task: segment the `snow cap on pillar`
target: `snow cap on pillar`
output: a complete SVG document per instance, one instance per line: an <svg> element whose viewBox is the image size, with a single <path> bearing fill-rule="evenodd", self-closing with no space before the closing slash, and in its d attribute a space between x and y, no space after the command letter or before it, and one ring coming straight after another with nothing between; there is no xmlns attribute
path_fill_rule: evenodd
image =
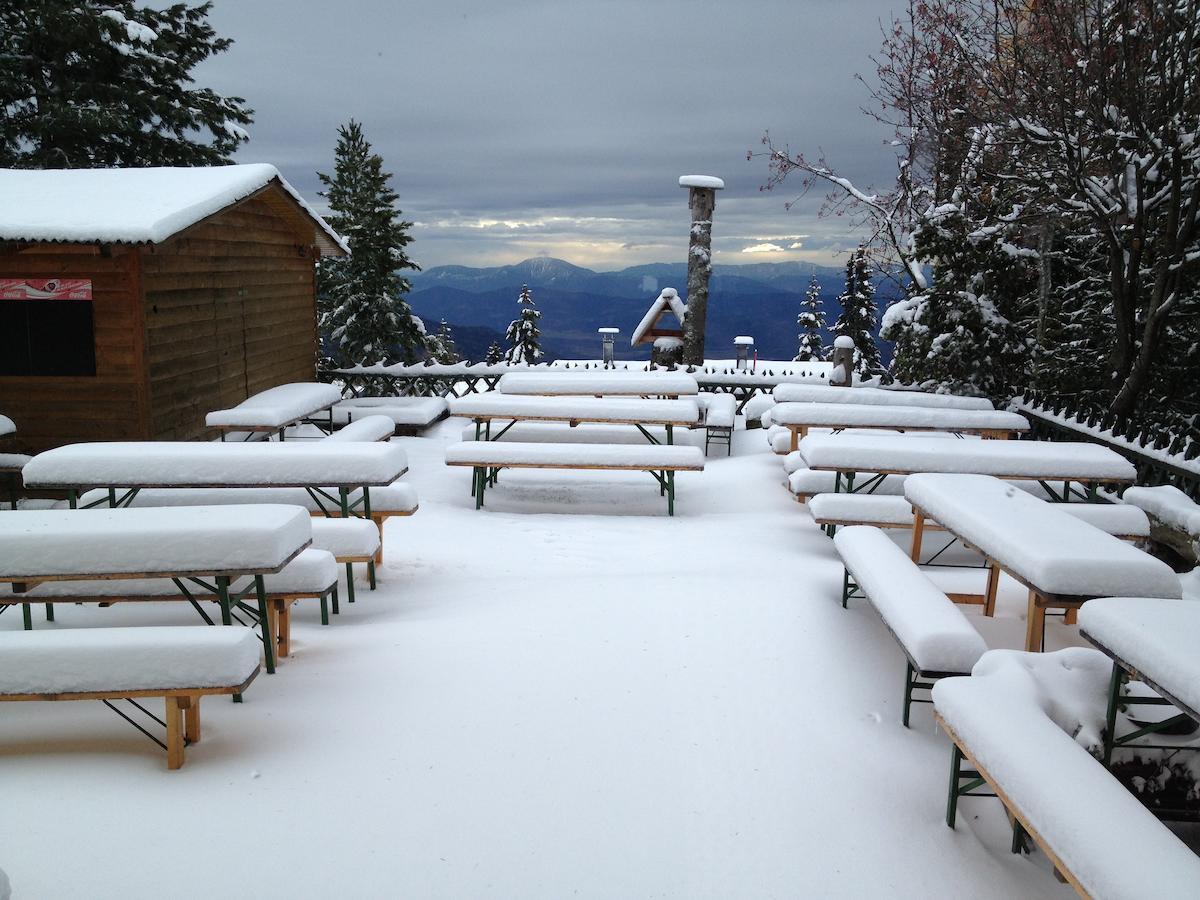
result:
<svg viewBox="0 0 1200 900"><path fill-rule="evenodd" d="M684 175L679 177L679 186L686 188L704 188L716 190L725 189L724 181L718 177L706 175Z"/></svg>
<svg viewBox="0 0 1200 900"><path fill-rule="evenodd" d="M841 349L854 349L854 342L852 338L846 335L839 335L834 342L834 347Z"/></svg>

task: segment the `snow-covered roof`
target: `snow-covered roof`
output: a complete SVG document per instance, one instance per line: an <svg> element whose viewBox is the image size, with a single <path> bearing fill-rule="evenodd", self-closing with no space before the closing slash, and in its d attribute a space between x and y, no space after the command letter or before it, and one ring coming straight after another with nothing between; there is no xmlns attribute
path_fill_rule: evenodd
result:
<svg viewBox="0 0 1200 900"><path fill-rule="evenodd" d="M718 190L725 188L724 181L719 177L704 175L685 175L679 177L679 186L691 188L708 188Z"/></svg>
<svg viewBox="0 0 1200 900"><path fill-rule="evenodd" d="M653 329L661 314L668 309L673 312L682 327L687 310L686 306L674 288L664 288L634 331L631 338L631 346L636 346L641 343L647 342L647 333Z"/></svg>
<svg viewBox="0 0 1200 900"><path fill-rule="evenodd" d="M0 240L35 242L157 244L275 182L300 208L314 225L314 240L328 256L350 251L344 241L301 197L270 163L225 166L50 170L0 169Z"/></svg>

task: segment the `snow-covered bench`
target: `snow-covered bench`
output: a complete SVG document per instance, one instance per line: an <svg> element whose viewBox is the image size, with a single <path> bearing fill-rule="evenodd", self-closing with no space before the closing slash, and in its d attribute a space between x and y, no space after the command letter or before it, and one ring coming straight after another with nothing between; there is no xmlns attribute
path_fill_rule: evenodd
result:
<svg viewBox="0 0 1200 900"><path fill-rule="evenodd" d="M700 393L698 398L704 411L705 441L705 452L707 456L710 443L724 443L727 448L727 456L731 451L732 437L735 425L737 400L732 393Z"/></svg>
<svg viewBox="0 0 1200 900"><path fill-rule="evenodd" d="M698 403L692 399L653 400L617 397L533 396L518 396L493 393L450 400L450 414L472 419L477 427L477 439L499 440L515 422L564 422L574 426L584 423L635 426L651 443L655 440L646 429L656 425L666 429L668 443L673 443L673 428L678 427L695 427L701 424L701 415ZM492 427L495 422L506 423L493 434Z"/></svg>
<svg viewBox="0 0 1200 900"><path fill-rule="evenodd" d="M313 546L330 552L340 564L345 566L348 602L355 602L353 563L366 564L370 589L376 589L376 558L381 552L382 542L381 531L375 524L355 517L343 518L314 517L312 521L313 537ZM334 612L338 612L335 593Z"/></svg>
<svg viewBox="0 0 1200 900"><path fill-rule="evenodd" d="M310 547L299 554L278 572L263 575L267 618L265 623L257 621L259 611L244 599L253 596L255 579L243 576L230 582L229 593L232 608L252 617L261 628L263 639L269 634L273 636L278 657L287 657L290 652L291 605L299 600L319 599L322 624L329 624L329 600L337 608L337 562L330 552ZM104 579L57 581L44 582L23 594L0 595L0 605L24 603L71 604L95 604L104 607L126 602L189 602L210 625L215 623L200 607L201 602L219 603L214 594L193 579L151 578L129 579L108 578ZM368 530L374 530L370 523L361 522Z"/></svg>
<svg viewBox="0 0 1200 900"><path fill-rule="evenodd" d="M1146 512L1152 519L1151 538L1172 549L1185 559L1195 560L1200 559L1200 506L1177 487L1164 485L1151 487L1129 487L1122 496L1124 502L1138 507Z"/></svg>
<svg viewBox="0 0 1200 900"><path fill-rule="evenodd" d="M912 406L799 402L778 403L771 411L772 422L788 428L791 436L790 450L798 450L799 440L806 436L809 429L816 427L836 430L874 428L901 431L937 431L1003 439L1029 430L1029 421L1019 414L1004 411L969 409L948 409Z"/></svg>
<svg viewBox="0 0 1200 900"><path fill-rule="evenodd" d="M1077 721L1057 722L1067 716L1025 670L1039 662L1012 651L991 651L976 664L971 677L943 679L932 688L937 721L953 742L946 824L954 829L959 799L987 784L1014 819L1013 852L1022 852L1027 834L1042 849L1060 877L1082 896L1120 900L1196 898L1200 881L1200 859L1064 729L1079 725ZM1080 654L1100 655L1080 648L1045 655L1043 664L1058 665L1077 677L1082 665Z"/></svg>
<svg viewBox="0 0 1200 900"><path fill-rule="evenodd" d="M501 393L513 395L517 394L555 396L621 396L644 397L676 397L697 394L699 389L696 379L689 374L678 372L638 372L587 371L583 372L528 372L506 373L500 379L497 387Z"/></svg>
<svg viewBox="0 0 1200 900"><path fill-rule="evenodd" d="M332 407L331 414L335 425L347 424L369 415L383 415L392 420L394 428L393 433L397 435L415 435L448 416L448 405L445 399L438 397L351 397L340 401Z"/></svg>
<svg viewBox="0 0 1200 900"><path fill-rule="evenodd" d="M798 502L805 503L816 495L836 492L841 486L842 474L831 471L817 471L804 467L791 471L787 479L788 488ZM883 495L892 496L903 495L904 475L886 475L874 483L872 493L866 496L878 496ZM788 459L792 458L795 454L789 454Z"/></svg>
<svg viewBox="0 0 1200 900"><path fill-rule="evenodd" d="M395 425L391 418L383 415L368 415L347 424L321 440L328 442L377 442L389 440L394 435Z"/></svg>
<svg viewBox="0 0 1200 900"><path fill-rule="evenodd" d="M185 746L200 741L200 697L217 694L242 694L258 674L260 666L258 641L248 632L235 629L211 629L188 627L144 627L136 628L74 629L34 633L0 632L0 701L101 700L111 707L114 700L164 696L168 769L179 769L185 762Z"/></svg>
<svg viewBox="0 0 1200 900"><path fill-rule="evenodd" d="M16 426L12 419L0 413L0 437L4 437L16 432Z"/></svg>
<svg viewBox="0 0 1200 900"><path fill-rule="evenodd" d="M933 394L916 391L895 390L861 387L847 388L816 384L796 384L790 383L777 385L772 392L776 403L798 402L890 406L912 406L934 408L968 410L993 410L993 405L988 399L945 394Z"/></svg>
<svg viewBox="0 0 1200 900"><path fill-rule="evenodd" d="M24 467L30 461L31 457L23 454L13 453L0 453L0 483L5 484L7 488L6 492L8 501L12 509L17 509L20 493L20 489L23 482L22 475Z"/></svg>
<svg viewBox="0 0 1200 900"><path fill-rule="evenodd" d="M447 465L473 467L472 493L476 500L476 509L483 507L485 489L495 481L495 474L502 468L517 468L647 471L658 481L661 493L667 497L669 515L674 515L675 473L679 471L703 471L705 458L698 447L654 444L641 446L603 445L569 445L518 443L511 444L492 441L471 441L449 445L445 451Z"/></svg>
<svg viewBox="0 0 1200 900"><path fill-rule="evenodd" d="M340 389L336 385L320 383L291 383L278 386L251 396L236 406L229 409L213 411L206 416L206 425L219 432L223 442L229 432L244 432L248 438L278 433L282 441L286 427L314 418L319 413L328 411L342 398Z"/></svg>
<svg viewBox="0 0 1200 900"><path fill-rule="evenodd" d="M617 424L583 423L575 425L563 422L532 421L528 422L517 422L504 426L503 441L510 443L627 444L640 446L647 442L647 436L639 429ZM671 442L676 444L703 445L703 434L697 430L675 430ZM652 443L668 443L665 426L644 426L646 432L653 438ZM475 423L467 423L459 432L461 441L471 441L478 439Z"/></svg>
<svg viewBox="0 0 1200 900"><path fill-rule="evenodd" d="M845 566L842 606L853 595L864 595L874 607L907 657L902 723L908 727L912 702L931 702L913 697L914 690L928 690L939 678L967 674L987 648L986 644L949 597L935 586L908 557L880 529L864 526L843 528L833 539Z"/></svg>

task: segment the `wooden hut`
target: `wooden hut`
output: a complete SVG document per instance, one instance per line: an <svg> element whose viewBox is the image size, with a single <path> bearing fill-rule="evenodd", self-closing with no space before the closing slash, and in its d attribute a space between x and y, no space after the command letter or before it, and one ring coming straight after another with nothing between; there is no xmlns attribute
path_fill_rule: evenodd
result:
<svg viewBox="0 0 1200 900"><path fill-rule="evenodd" d="M317 343L315 265L319 256L346 255L345 244L269 164L219 167L86 170L0 170L0 412L17 422L21 448L31 453L74 441L201 438L206 411L235 405L251 394L282 383L314 380Z"/></svg>
<svg viewBox="0 0 1200 900"><path fill-rule="evenodd" d="M635 329L631 337L631 346L652 345L651 361L656 364L675 366L680 360L683 343L683 329L687 307L674 288L664 288Z"/></svg>

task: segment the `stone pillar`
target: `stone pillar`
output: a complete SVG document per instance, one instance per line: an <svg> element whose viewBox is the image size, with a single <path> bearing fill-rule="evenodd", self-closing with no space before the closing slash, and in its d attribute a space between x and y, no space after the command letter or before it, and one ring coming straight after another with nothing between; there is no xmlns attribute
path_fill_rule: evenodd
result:
<svg viewBox="0 0 1200 900"><path fill-rule="evenodd" d="M716 191L724 188L724 182L715 176L686 175L679 178L679 185L689 189L689 207L691 211L691 223L688 258L687 303L688 311L684 325L683 363L690 366L703 365L705 352L704 347L709 280L711 272L711 239L712 217L715 206Z"/></svg>
<svg viewBox="0 0 1200 900"><path fill-rule="evenodd" d="M832 365L829 381L830 386L852 387L853 382L854 356L854 342L849 336L841 335L835 339L831 361Z"/></svg>

